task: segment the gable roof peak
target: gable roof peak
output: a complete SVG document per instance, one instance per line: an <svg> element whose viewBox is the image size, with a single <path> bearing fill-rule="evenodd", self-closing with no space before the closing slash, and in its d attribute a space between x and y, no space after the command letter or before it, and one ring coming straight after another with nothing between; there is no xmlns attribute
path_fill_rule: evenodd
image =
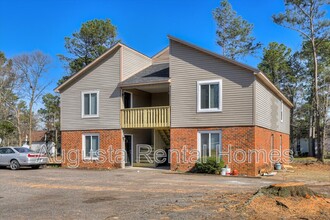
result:
<svg viewBox="0 0 330 220"><path fill-rule="evenodd" d="M53 90L56 92L58 92L72 81L82 74L86 71L88 70L105 57L119 47L124 47L145 58L151 60L151 58L144 54L128 46L121 42L117 42L117 43L108 49L108 50L98 57L93 61L82 69L69 77L67 80Z"/></svg>
<svg viewBox="0 0 330 220"><path fill-rule="evenodd" d="M215 57L217 57L228 62L246 69L256 73L260 72L261 71L253 67L240 62L234 60L224 56L211 51L198 46L188 42L175 37L170 35L168 35L168 37L169 39L182 44L193 48Z"/></svg>
<svg viewBox="0 0 330 220"><path fill-rule="evenodd" d="M284 101L288 106L293 107L293 105L291 101L269 80L264 73L263 73L259 70L255 68L240 62L231 59L200 47L175 37L168 35L168 38L173 41L177 42L184 45L195 49L204 53L220 59L232 64L239 66L252 72L259 80L263 82L266 87L267 87L274 93Z"/></svg>

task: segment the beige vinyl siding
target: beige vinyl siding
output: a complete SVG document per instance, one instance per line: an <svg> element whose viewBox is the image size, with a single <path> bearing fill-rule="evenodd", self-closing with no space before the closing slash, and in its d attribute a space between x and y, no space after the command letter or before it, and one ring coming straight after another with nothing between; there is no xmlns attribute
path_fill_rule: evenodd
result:
<svg viewBox="0 0 330 220"><path fill-rule="evenodd" d="M281 122L281 100L276 96L268 89L257 79L255 83L256 89L256 125L273 130L289 134L290 132L290 109L284 102L283 105L284 115L283 122Z"/></svg>
<svg viewBox="0 0 330 220"><path fill-rule="evenodd" d="M123 64L122 62L123 67L122 76L122 80L124 80L128 78L138 72L144 69L152 64L152 60L149 58L131 49L124 46L123 48L122 46L123 60Z"/></svg>
<svg viewBox="0 0 330 220"><path fill-rule="evenodd" d="M120 90L117 86L119 82L120 74L120 49L117 49L104 58L103 61L90 70L85 73L77 79L65 90L61 92L61 130L81 130L104 129L120 129ZM92 90L99 91L99 118L82 118L82 92Z"/></svg>
<svg viewBox="0 0 330 220"><path fill-rule="evenodd" d="M130 92L132 94L133 102L132 108L149 107L151 106L151 94L137 89L125 89L121 91L124 92ZM121 107L124 108L124 106ZM123 101L122 104L123 106Z"/></svg>
<svg viewBox="0 0 330 220"><path fill-rule="evenodd" d="M161 136L159 132L159 130L153 130L153 145L155 146L155 150L160 149L165 149L169 147L170 146L167 146L163 140L163 138Z"/></svg>
<svg viewBox="0 0 330 220"><path fill-rule="evenodd" d="M171 40L170 43L170 67L171 89L171 127L199 127L222 126L241 126L253 124L253 85L254 77L253 73L238 66L234 65L192 48ZM222 102L222 112L206 113L197 113L197 81L206 80L216 80L222 78L222 91L223 97Z"/></svg>
<svg viewBox="0 0 330 220"><path fill-rule="evenodd" d="M123 131L124 135L128 134L133 135L133 160L134 164L136 161L137 144L145 144L152 145L152 140L153 130L149 129L123 129Z"/></svg>
<svg viewBox="0 0 330 220"><path fill-rule="evenodd" d="M133 95L133 108L148 107L152 106L151 105L151 94L140 90L134 89L135 90L131 90Z"/></svg>
<svg viewBox="0 0 330 220"><path fill-rule="evenodd" d="M124 92L126 91L132 93L133 97L133 108L149 107L156 106L169 106L169 94L168 92L156 93L151 93L145 92L141 90L135 89L126 89L122 91Z"/></svg>
<svg viewBox="0 0 330 220"><path fill-rule="evenodd" d="M153 64L168 63L169 61L169 48L164 49L160 54L159 54L152 58L152 60Z"/></svg>
<svg viewBox="0 0 330 220"><path fill-rule="evenodd" d="M163 92L165 93L152 93L152 106L169 106L169 93L167 92Z"/></svg>

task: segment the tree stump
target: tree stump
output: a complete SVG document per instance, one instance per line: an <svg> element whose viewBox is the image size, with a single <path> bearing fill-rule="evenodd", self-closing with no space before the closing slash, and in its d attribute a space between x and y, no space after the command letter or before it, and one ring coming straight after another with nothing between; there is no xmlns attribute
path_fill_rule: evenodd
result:
<svg viewBox="0 0 330 220"><path fill-rule="evenodd" d="M294 182L287 182L289 183L284 183L274 184L266 187L262 187L257 193L258 194L260 193L266 195L270 195L282 197L290 197L288 196L298 197L309 198L317 195L317 194L307 187L304 183Z"/></svg>

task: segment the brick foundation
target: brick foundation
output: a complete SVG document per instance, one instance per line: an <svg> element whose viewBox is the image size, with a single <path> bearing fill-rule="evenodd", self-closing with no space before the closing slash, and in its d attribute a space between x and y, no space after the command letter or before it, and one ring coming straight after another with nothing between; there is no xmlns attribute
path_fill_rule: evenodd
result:
<svg viewBox="0 0 330 220"><path fill-rule="evenodd" d="M198 131L213 130L222 130L222 146L223 160L232 170L237 169L241 175L255 176L259 174L260 169L267 167L272 167L269 158L271 147L271 135L274 134L274 149L280 150L280 136L282 136L282 151L289 149L289 136L290 135L255 126L249 127L197 128L171 128L171 170L178 171L189 171L194 168L197 158L197 135ZM122 130L91 130L89 131L62 131L62 146L63 158L62 167L68 167L105 169L119 168L123 166L120 162L122 154L108 153L111 145L113 150L118 150L122 149ZM100 137L100 150L104 151L99 160L92 161L88 160L83 160L82 151L82 134L97 133ZM288 161L289 155L287 154L279 158L274 155L274 159L278 159L285 163ZM247 153L256 150L263 150L266 154L258 153ZM73 161L67 160L69 156ZM244 152L246 156L244 159ZM236 157L236 163L234 160Z"/></svg>
<svg viewBox="0 0 330 220"><path fill-rule="evenodd" d="M274 134L274 149L279 149L280 136L282 136L282 150L286 150L289 149L289 135L263 128L254 126L250 127L235 127L213 128L171 128L171 151L182 152L179 156L177 153L172 153L171 164L171 170L178 171L189 171L194 168L197 157L197 135L198 131L213 130L222 130L222 150L223 156L222 158L227 165L232 169L237 169L241 175L256 176L262 168L270 164L268 159L265 164L263 161L264 157L262 153L258 161L256 158L257 154L252 152L259 149L263 149L267 158L270 153L270 148L271 135ZM283 162L287 157L281 159ZM233 161L235 157L237 162ZM181 150L185 148L185 152Z"/></svg>
<svg viewBox="0 0 330 220"><path fill-rule="evenodd" d="M61 135L62 141L62 166L70 168L85 168L104 169L121 168L121 163L116 161L120 161L122 157L121 157L120 153L117 154L113 151L122 149L122 134L121 130L92 130L88 131L62 131ZM94 133L99 134L99 138L100 150L105 151L100 156L100 160L93 160L95 161L88 160L84 160L82 154L82 140L83 142L82 134ZM111 145L113 152L112 155L109 151ZM68 158L72 158L70 162Z"/></svg>
<svg viewBox="0 0 330 220"><path fill-rule="evenodd" d="M286 151L288 152L290 145L289 135L287 134L282 133L259 127L255 127L255 132L256 148L257 150L264 149L268 154L271 150L271 135L274 135L274 149L280 151L280 136L282 136L282 152ZM269 156L268 157L264 159L261 155L260 158L262 160L256 161L256 168L255 172L258 174L261 168L262 169L266 167L272 167ZM289 160L289 154L287 153L282 153L282 156L276 155L273 156L273 160L278 160L283 163L287 164Z"/></svg>
<svg viewBox="0 0 330 220"><path fill-rule="evenodd" d="M255 144L254 127L231 127L229 128L222 128L222 148L224 156L223 157L224 162L233 170L236 169L240 174L244 175L255 176L255 165L253 161L251 163L245 162L249 159L243 155L248 155L248 151L254 149ZM237 164L234 160L235 157L239 161Z"/></svg>
<svg viewBox="0 0 330 220"><path fill-rule="evenodd" d="M171 152L171 158L170 162L171 170L176 171L190 171L195 166L195 162L197 158L197 134L198 129L194 128L171 128L170 130L171 144L170 142ZM186 154L180 152L184 149L182 148L186 148L187 152ZM190 154L191 150L195 150L196 152L195 154ZM172 151L176 151L180 153L175 153ZM185 160L188 162L183 162L181 161ZM185 158L184 159L184 154L187 157ZM190 160L192 161L187 161Z"/></svg>

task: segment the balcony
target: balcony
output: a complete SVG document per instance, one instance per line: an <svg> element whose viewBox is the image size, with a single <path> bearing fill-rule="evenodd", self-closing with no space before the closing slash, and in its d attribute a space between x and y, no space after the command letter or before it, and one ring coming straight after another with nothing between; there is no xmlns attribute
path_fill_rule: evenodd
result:
<svg viewBox="0 0 330 220"><path fill-rule="evenodd" d="M155 107L132 108L122 109L121 112L121 127L124 128L166 128L170 127L170 107L168 106L159 106Z"/></svg>

